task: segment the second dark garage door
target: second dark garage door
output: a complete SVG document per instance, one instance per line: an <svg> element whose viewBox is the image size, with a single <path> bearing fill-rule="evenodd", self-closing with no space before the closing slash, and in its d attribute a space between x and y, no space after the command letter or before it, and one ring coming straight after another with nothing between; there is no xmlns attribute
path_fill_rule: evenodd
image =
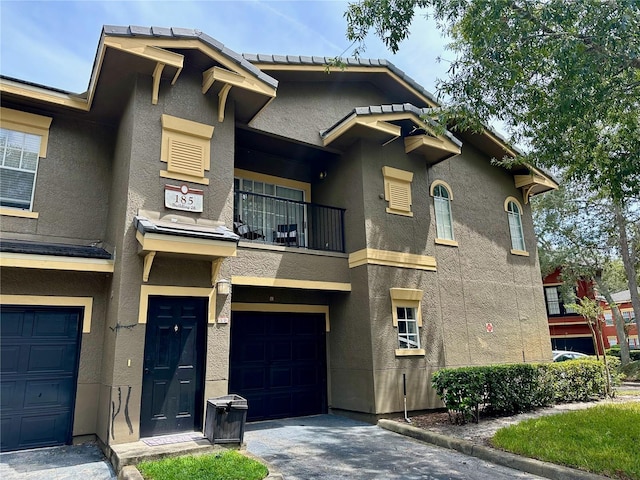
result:
<svg viewBox="0 0 640 480"><path fill-rule="evenodd" d="M252 421L327 413L325 318L323 314L233 312L231 327L231 340L229 392L241 395L248 400L248 420Z"/></svg>

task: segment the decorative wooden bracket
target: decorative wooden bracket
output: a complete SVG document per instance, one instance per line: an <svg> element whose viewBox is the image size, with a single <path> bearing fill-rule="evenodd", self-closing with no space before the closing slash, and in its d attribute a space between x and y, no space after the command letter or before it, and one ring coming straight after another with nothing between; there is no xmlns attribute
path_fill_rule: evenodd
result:
<svg viewBox="0 0 640 480"><path fill-rule="evenodd" d="M225 108L228 95L232 85L226 83L221 90L218 95L219 99L218 104L218 120L220 123L224 121Z"/></svg>
<svg viewBox="0 0 640 480"><path fill-rule="evenodd" d="M147 253L144 258L143 275L143 282L148 282L150 272L156 253L155 251L150 251L152 252Z"/></svg>
<svg viewBox="0 0 640 480"><path fill-rule="evenodd" d="M164 69L165 65L164 63L158 62L154 70L153 75L152 103L155 106L158 102L159 90L159 86L162 73L163 69Z"/></svg>

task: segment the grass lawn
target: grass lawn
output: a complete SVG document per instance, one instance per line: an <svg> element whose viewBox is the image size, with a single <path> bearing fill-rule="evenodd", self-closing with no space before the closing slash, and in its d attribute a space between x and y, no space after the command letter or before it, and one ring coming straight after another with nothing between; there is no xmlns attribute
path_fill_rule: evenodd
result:
<svg viewBox="0 0 640 480"><path fill-rule="evenodd" d="M498 430L492 440L493 445L508 451L549 462L565 465L624 480L640 480L640 402L628 402L626 403L599 405L585 410L575 411L528 420L515 425Z"/></svg>
<svg viewBox="0 0 640 480"><path fill-rule="evenodd" d="M145 479L152 480L260 480L267 476L268 472L267 468L257 461L250 459L235 451L231 450L221 453L167 458L156 461L142 462L136 466Z"/></svg>

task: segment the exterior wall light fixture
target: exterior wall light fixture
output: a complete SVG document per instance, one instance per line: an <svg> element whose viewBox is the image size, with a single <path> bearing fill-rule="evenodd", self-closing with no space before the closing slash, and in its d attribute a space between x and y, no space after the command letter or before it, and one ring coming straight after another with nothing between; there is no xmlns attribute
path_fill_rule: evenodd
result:
<svg viewBox="0 0 640 480"><path fill-rule="evenodd" d="M225 279L220 279L216 284L216 288L217 294L222 295L229 295L231 292L231 285L230 281Z"/></svg>

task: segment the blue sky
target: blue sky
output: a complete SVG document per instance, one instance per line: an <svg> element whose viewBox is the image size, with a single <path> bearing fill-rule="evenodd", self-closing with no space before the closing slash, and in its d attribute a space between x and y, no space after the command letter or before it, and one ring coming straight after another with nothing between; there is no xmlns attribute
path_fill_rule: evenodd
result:
<svg viewBox="0 0 640 480"><path fill-rule="evenodd" d="M48 86L79 93L86 90L101 31L102 25L130 25L192 28L205 32L238 53L265 53L269 54L335 56L352 52L345 37L346 23L343 15L347 7L347 2L328 0L277 1L273 0L202 1L13 1L0 0L0 74ZM435 23L419 15L412 26L410 38L403 43L398 54L392 55L377 38L370 36L363 57L388 59L434 94L436 78L446 76L447 64L435 61L440 56L447 56L444 47L446 41L435 28Z"/></svg>

